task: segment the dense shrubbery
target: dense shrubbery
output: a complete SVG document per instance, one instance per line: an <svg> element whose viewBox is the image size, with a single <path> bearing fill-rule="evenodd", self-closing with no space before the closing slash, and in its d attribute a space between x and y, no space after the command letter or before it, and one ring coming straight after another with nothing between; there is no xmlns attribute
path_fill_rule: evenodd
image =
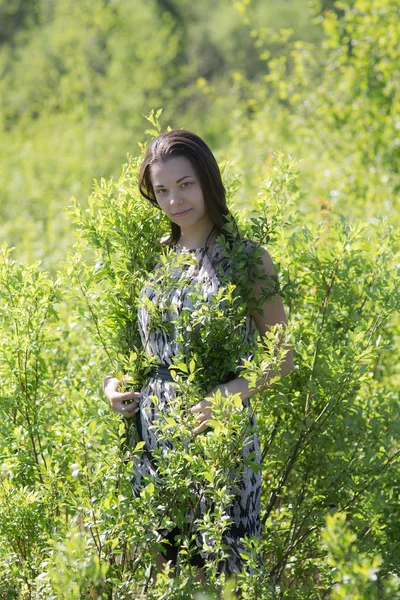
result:
<svg viewBox="0 0 400 600"><path fill-rule="evenodd" d="M118 181L103 181L95 187L86 212L75 205L71 212L80 232L76 254L67 260L61 280L54 282L34 266L21 268L4 248L2 259L3 314L3 353L0 369L6 418L3 424L2 510L0 519L2 582L8 597L136 597L161 598L167 590L170 597L190 598L198 586L183 553L178 577L159 576L155 583L150 569L157 544L157 528L178 520L183 506L191 505L193 490L204 489L215 505L198 526L204 528L220 556L225 498L224 469L235 456L226 443L244 423L233 397L231 420L217 422L209 435L193 438L189 421L179 410L160 426L175 441L176 450L160 457L163 485L149 484L138 500L131 497L128 480L133 458L124 442L126 431L98 397L101 374L119 365L136 376L139 358L133 322L137 305L137 289L157 251L157 242L166 227L156 210L147 208L135 189L138 159L130 159ZM247 234L268 244L279 270L289 314L296 366L292 375L255 398L264 455L263 536L259 547L249 546L247 561L253 566L260 551L264 566L238 578L244 597L325 597L337 580L336 597L346 597L349 580L355 598L381 590L382 597L391 598L398 588L394 576L398 563L395 486L398 467L398 407L396 394L385 374L393 362L394 313L399 307L399 277L392 260L396 234L387 222L352 224L344 218L323 220L316 226L307 226L295 207L298 192L292 162L276 154L252 217L241 222ZM249 378L277 361L272 334L259 348L252 363L247 364ZM178 366L186 401L196 393L196 363ZM218 589L224 582L211 562L208 567L211 588ZM347 515L347 530L340 516L326 520L332 514ZM204 333L214 324L205 319Z"/></svg>
<svg viewBox="0 0 400 600"><path fill-rule="evenodd" d="M120 177L96 181L88 203L75 202L69 212L78 237L74 250L59 213L69 193L81 194L90 176L111 170L132 143L132 132L141 130L141 114L149 103L169 106L164 123L196 129L217 146L230 199L245 234L267 246L278 269L289 319L296 366L290 376L254 398L263 449L263 535L260 544L249 543L246 559L250 570L237 579L244 598L399 598L399 372L398 163L398 8L396 0L336 2L328 13L317 7L316 37L293 41L289 31L275 34L257 25L263 22L261 3L236 2L234 10L221 1L218 10L227 15L225 36L212 38L212 27L189 2L137 2L133 13L126 2L72 4L60 0L51 12L48 3L33 2L21 27L9 17L2 28L2 146L8 153L2 186L3 236L18 249L3 245L0 256L0 374L2 411L0 453L0 598L192 598L200 588L182 550L179 575L172 580L166 572L153 581L157 528L179 519L178 493L184 505L193 501L193 490L206 489L215 506L199 524L213 541L217 557L223 555L224 467L233 456L220 441L239 434L242 421L235 397L227 401L233 412L228 423L216 422L210 434L192 439L189 424L180 410L162 426L177 446L162 464L163 486L150 483L139 499L132 499L129 478L137 449L126 445L129 426L111 414L100 388L103 375L111 370L130 372L139 386L147 370L135 326L138 290L161 250L158 242L167 225L159 212L139 198L136 187L139 156L129 156ZM259 348L246 373L250 379L279 360L273 333ZM198 380L196 360L176 367L187 398ZM218 576L214 564L208 565L210 599L222 588L227 599L234 584ZM205 71L204 32L220 47L210 72ZM38 263L21 264L17 257L42 256L50 274ZM148 55L147 28L157 31ZM144 34L132 47L132 27ZM244 41L228 54L233 39ZM215 411L227 410L220 398ZM203 23L200 36L193 22ZM153 113L152 129L159 126Z"/></svg>

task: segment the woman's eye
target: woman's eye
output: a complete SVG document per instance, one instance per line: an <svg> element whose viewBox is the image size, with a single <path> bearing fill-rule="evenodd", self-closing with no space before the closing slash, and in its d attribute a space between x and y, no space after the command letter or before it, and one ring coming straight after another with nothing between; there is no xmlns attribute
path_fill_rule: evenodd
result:
<svg viewBox="0 0 400 600"><path fill-rule="evenodd" d="M159 188L161 189L156 190L156 194L160 194L165 192L166 190L163 188Z"/></svg>
<svg viewBox="0 0 400 600"><path fill-rule="evenodd" d="M192 185L193 182L189 182L191 181L182 183L182 187L188 186Z"/></svg>

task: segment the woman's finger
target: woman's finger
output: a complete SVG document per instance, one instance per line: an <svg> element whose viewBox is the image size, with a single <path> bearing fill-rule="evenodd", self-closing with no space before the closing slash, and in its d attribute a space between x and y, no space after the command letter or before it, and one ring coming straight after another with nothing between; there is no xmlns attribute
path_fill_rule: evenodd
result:
<svg viewBox="0 0 400 600"><path fill-rule="evenodd" d="M202 401L191 408L192 415L198 412L202 412L205 410L203 409L208 409L211 405L211 403L205 400L202 400Z"/></svg>
<svg viewBox="0 0 400 600"><path fill-rule="evenodd" d="M110 401L111 409L115 412L124 416L125 416L129 417L134 415L138 404L137 402L133 402L129 404L124 404L123 401L115 400L114 401Z"/></svg>
<svg viewBox="0 0 400 600"><path fill-rule="evenodd" d="M208 420L204 420L200 425L195 428L194 428L193 432L196 434L198 434L204 431L208 426L209 422Z"/></svg>
<svg viewBox="0 0 400 600"><path fill-rule="evenodd" d="M127 405L123 405L121 410L121 414L124 416L132 417L135 413L137 408L137 403L135 402Z"/></svg>
<svg viewBox="0 0 400 600"><path fill-rule="evenodd" d="M123 401L128 400L141 399L142 395L140 393L136 392L115 392L109 395L109 399L110 401L115 400L119 400Z"/></svg>

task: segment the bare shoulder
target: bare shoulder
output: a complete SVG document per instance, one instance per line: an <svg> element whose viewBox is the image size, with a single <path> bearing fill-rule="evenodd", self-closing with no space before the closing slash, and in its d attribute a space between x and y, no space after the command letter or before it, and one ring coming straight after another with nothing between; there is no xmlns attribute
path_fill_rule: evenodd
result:
<svg viewBox="0 0 400 600"><path fill-rule="evenodd" d="M275 275L276 273L274 265L271 256L267 250L268 249L266 249L262 247L258 247L258 253L261 260L260 269L261 273L265 273L267 275Z"/></svg>
<svg viewBox="0 0 400 600"><path fill-rule="evenodd" d="M253 274L251 278L251 285L254 304L252 308L251 315L261 336L263 336L276 325L281 325L285 329L287 325L287 320L284 308L281 290L278 276L271 256L267 249L263 248L253 242L246 242L246 249L250 258L249 263ZM284 377L293 367L293 354L290 346L285 346L288 350L281 372Z"/></svg>
<svg viewBox="0 0 400 600"><path fill-rule="evenodd" d="M254 283L256 287L260 287L267 278L271 285L272 279L276 280L276 270L270 254L266 248L260 246L254 242L250 241L245 242L246 251L249 257L251 270L255 276Z"/></svg>
<svg viewBox="0 0 400 600"><path fill-rule="evenodd" d="M278 323L285 323L286 319L280 291L279 279L271 256L267 249L260 246L253 242L247 242L246 249L249 257L250 275L250 283L253 295L252 302L252 316L261 335L263 335L269 328Z"/></svg>

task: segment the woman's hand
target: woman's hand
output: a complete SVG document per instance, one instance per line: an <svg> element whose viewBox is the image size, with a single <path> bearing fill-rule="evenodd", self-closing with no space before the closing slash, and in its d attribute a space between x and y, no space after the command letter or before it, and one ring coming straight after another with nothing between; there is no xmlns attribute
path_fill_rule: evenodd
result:
<svg viewBox="0 0 400 600"><path fill-rule="evenodd" d="M194 434L198 434L204 431L208 427L209 421L212 417L212 410L211 408L212 404L209 400L205 399L196 405L191 408L191 412L199 423L199 425L193 429Z"/></svg>
<svg viewBox="0 0 400 600"><path fill-rule="evenodd" d="M220 393L223 399L229 395L240 394L242 400L247 398L250 395L247 382L243 377L238 377L225 384L221 384L213 388L208 394L206 398L191 408L191 412L195 417L199 424L194 430L195 435L203 431L208 427L209 421L213 418L212 407L212 400L215 396L216 393ZM230 410L228 406L227 408L228 412Z"/></svg>
<svg viewBox="0 0 400 600"><path fill-rule="evenodd" d="M110 403L111 410L127 418L133 417L135 413L138 403L136 400L138 400L142 397L140 393L131 391L127 392L120 392L119 390L122 384L128 377L124 375L122 382L117 377L109 377L105 379L103 388L104 392ZM134 400L131 402L126 402L130 400Z"/></svg>

